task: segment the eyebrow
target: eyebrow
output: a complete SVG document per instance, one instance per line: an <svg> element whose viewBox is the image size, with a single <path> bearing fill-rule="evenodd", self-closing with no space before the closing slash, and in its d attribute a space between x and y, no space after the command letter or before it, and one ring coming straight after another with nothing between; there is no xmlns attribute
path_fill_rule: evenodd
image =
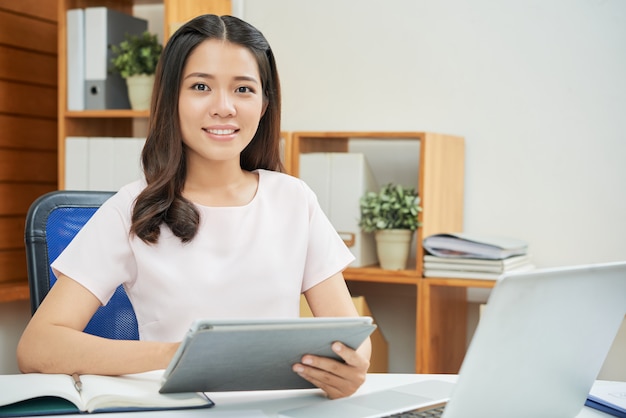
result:
<svg viewBox="0 0 626 418"><path fill-rule="evenodd" d="M195 72L187 75L183 78L186 79L192 78L194 77L211 79L215 79L216 78L212 75L207 73ZM245 81L252 82L258 84L259 84L259 82L255 77L249 76L239 75L241 76L236 76L235 75L234 80L239 81Z"/></svg>

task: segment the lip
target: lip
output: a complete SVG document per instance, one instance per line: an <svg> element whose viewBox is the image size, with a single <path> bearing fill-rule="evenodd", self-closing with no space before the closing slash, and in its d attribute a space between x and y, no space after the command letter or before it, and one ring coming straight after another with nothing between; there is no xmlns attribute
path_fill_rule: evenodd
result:
<svg viewBox="0 0 626 418"><path fill-rule="evenodd" d="M216 126L205 127L201 129L211 138L218 141L228 141L234 139L239 131L240 130L236 126L228 125L220 125Z"/></svg>

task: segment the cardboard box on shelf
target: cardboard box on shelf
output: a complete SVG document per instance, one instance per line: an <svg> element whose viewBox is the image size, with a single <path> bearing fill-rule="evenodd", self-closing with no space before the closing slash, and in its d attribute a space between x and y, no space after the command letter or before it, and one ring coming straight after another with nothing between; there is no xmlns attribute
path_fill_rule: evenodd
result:
<svg viewBox="0 0 626 418"><path fill-rule="evenodd" d="M371 373L388 373L388 344L383 335L380 327L377 327L370 337L372 345L372 353L370 361L370 367L368 371ZM354 296L352 299L357 311L360 316L373 316L365 299L363 296ZM301 296L300 313L302 317L311 317L312 313L308 305L304 296ZM374 322L376 323L375 317Z"/></svg>

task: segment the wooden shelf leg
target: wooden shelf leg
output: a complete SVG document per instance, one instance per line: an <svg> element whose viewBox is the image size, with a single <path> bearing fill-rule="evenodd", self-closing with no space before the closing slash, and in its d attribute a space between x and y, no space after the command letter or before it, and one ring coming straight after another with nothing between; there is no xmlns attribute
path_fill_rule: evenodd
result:
<svg viewBox="0 0 626 418"><path fill-rule="evenodd" d="M416 373L458 373L459 369L464 357L466 348L467 320L467 289L463 287L439 286L429 284L427 278L421 282L418 294L418 305L417 309L418 319L416 357Z"/></svg>

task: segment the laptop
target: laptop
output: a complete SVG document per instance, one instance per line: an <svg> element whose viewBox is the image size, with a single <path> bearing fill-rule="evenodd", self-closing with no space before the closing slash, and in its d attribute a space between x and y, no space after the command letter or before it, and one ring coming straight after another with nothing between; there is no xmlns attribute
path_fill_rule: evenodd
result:
<svg viewBox="0 0 626 418"><path fill-rule="evenodd" d="M344 418L386 417L398 413L445 404L443 418L492 417L574 417L579 413L610 349L611 345L626 314L626 262L543 269L529 272L505 274L499 279L491 293L461 367L456 385L436 380L405 385L377 392L313 404L308 406L281 411L280 416L292 418L311 418L339 413Z"/></svg>
<svg viewBox="0 0 626 418"><path fill-rule="evenodd" d="M358 347L376 328L371 317L355 317L266 318L234 319L198 319L193 322L174 356L164 373L160 393L298 389L313 388L312 384L292 371L292 365L300 360L306 353L339 359L338 355L331 350L332 342L340 341L351 347Z"/></svg>

